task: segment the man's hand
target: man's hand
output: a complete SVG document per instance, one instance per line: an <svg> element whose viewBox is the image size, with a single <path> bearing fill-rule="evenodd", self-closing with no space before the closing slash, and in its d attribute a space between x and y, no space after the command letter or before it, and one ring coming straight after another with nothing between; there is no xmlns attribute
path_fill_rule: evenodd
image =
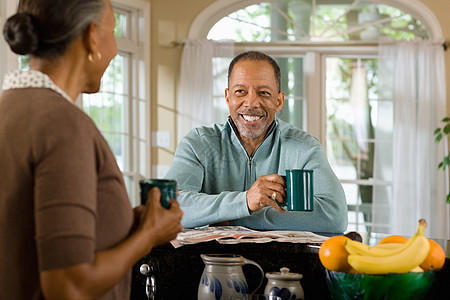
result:
<svg viewBox="0 0 450 300"><path fill-rule="evenodd" d="M249 211L252 212L259 211L264 207L268 205L274 208L280 212L284 213L284 210L278 205L276 201L277 201L283 204L286 200L285 182L282 177L276 174L272 174L259 177L248 191L247 194L247 203ZM275 201L272 199L277 199Z"/></svg>

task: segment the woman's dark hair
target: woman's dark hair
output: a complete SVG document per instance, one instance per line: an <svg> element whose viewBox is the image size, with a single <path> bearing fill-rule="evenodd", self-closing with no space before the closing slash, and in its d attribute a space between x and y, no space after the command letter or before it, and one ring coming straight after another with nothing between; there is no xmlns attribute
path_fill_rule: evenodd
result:
<svg viewBox="0 0 450 300"><path fill-rule="evenodd" d="M51 59L62 55L66 50L69 44L77 37L83 34L92 22L99 24L107 5L106 0L20 0L17 13L9 18L5 23L3 30L4 37L13 52L20 55L25 55L30 54L34 56L47 59Z"/></svg>
<svg viewBox="0 0 450 300"><path fill-rule="evenodd" d="M240 54L233 59L230 64L228 70L228 84L229 86L230 78L231 74L236 63L240 61L250 60L251 61L265 61L269 63L272 67L274 72L276 83L277 81L278 88L278 92L282 91L281 90L281 75L280 68L276 61L273 58L266 54L258 51L249 51Z"/></svg>

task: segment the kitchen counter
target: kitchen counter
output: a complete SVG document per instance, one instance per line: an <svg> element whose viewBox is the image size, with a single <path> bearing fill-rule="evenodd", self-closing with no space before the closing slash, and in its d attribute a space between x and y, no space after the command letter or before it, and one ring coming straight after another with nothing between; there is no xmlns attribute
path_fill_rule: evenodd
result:
<svg viewBox="0 0 450 300"><path fill-rule="evenodd" d="M156 286L156 299L197 299L197 291L201 276L205 266L199 254L216 254L223 253L240 255L256 262L261 266L265 273L279 271L281 267L288 267L291 272L303 274L303 279L300 281L305 293L305 299L332 299L327 285L325 271L318 258L319 244L303 244L272 242L266 243L219 244L215 241L202 243L175 248L170 244L153 249L151 253L140 260L133 269L132 293L131 300L146 300L145 287L146 277L140 273L139 269L142 264L148 264L153 270ZM450 288L448 284L450 280L450 263L448 257L444 268L437 273L437 279L427 299L450 299ZM259 283L260 273L258 269L250 265L244 265L243 269L250 291L254 290ZM264 277L263 283L256 293L263 293L268 279Z"/></svg>
<svg viewBox="0 0 450 300"><path fill-rule="evenodd" d="M188 245L175 249L170 245L155 248L152 253L141 260L136 264L133 274L133 292L132 299L147 299L145 295L145 277L139 273L140 264L147 263L153 268L156 282L156 299L196 299L199 282L205 266L199 254L225 253L241 255L246 258L254 261L260 265L265 273L279 271L281 267L287 267L292 272L304 274L301 283L306 295L315 295L322 299L331 298L326 286L324 269L320 263L318 256L319 245L312 245L274 242L268 243L245 243L224 245L214 241L190 245ZM255 266L245 265L243 269L250 291L254 290L259 283L260 272ZM263 293L268 280L265 278L257 293Z"/></svg>

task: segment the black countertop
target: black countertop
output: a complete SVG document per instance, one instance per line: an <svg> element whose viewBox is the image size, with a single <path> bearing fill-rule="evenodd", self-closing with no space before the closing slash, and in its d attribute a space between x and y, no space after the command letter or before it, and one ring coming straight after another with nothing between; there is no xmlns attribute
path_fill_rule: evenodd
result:
<svg viewBox="0 0 450 300"><path fill-rule="evenodd" d="M199 254L217 254L221 253L241 255L246 258L254 261L260 265L265 273L279 271L281 267L288 267L291 272L300 273L304 276L301 283L305 292L305 296L314 294L323 299L331 298L326 285L324 269L320 263L318 256L319 245L312 245L274 242L268 243L246 243L222 245L215 241L183 246L175 249L170 245L155 248L152 253L140 260L135 266L133 273L133 290L132 299L147 299L145 293L145 278L139 271L139 267L144 263L149 264L154 270L156 282L156 299L196 299L200 279L205 266ZM244 265L243 270L250 290L254 290L258 285L260 278L260 271L252 265ZM267 282L266 278L256 293L263 293Z"/></svg>
<svg viewBox="0 0 450 300"><path fill-rule="evenodd" d="M281 267L288 267L291 272L303 274L303 279L300 281L305 293L305 299L332 299L326 281L326 273L318 257L319 244L304 244L272 242L265 243L220 244L215 241L202 243L183 246L175 249L171 244L155 248L151 253L140 260L133 268L132 295L131 300L146 300L145 287L146 277L140 273L139 269L142 264L147 264L152 268L156 284L156 299L197 299L198 286L205 266L199 254L237 254L254 261L260 265L265 273L279 271ZM425 299L450 299L450 265L448 257L444 269L438 272L436 281L431 294ZM244 265L243 269L250 291L257 287L260 279L260 271L252 265ZM263 284L256 292L262 294L268 279L264 278Z"/></svg>

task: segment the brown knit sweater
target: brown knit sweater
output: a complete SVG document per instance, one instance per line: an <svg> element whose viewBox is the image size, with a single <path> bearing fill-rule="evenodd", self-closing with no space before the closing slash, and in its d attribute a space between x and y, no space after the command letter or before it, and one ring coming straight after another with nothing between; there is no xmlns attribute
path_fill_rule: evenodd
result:
<svg viewBox="0 0 450 300"><path fill-rule="evenodd" d="M126 238L132 225L133 215L121 173L116 163L115 158L108 145L92 121L84 112L52 90L41 88L25 88L4 91L0 99L0 299L43 299L39 282L39 271L65 267L76 264L93 261L95 251L111 248ZM131 272L101 299L129 299Z"/></svg>

